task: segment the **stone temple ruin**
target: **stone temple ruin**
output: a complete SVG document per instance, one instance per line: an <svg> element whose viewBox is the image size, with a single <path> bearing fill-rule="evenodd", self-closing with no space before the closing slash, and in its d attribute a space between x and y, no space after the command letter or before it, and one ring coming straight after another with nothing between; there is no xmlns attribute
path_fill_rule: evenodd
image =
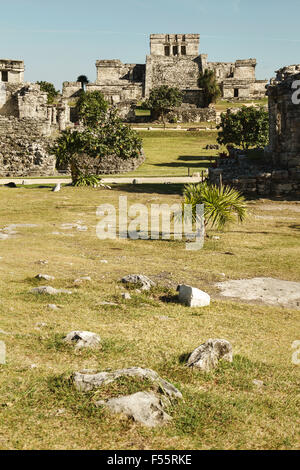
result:
<svg viewBox="0 0 300 470"><path fill-rule="evenodd" d="M262 98L266 93L267 80L256 80L255 75L256 59L238 60L234 63L214 62L208 62L206 54L199 54L200 34L151 34L150 39L150 54L146 58L146 64L124 64L119 60L96 60L97 77L95 82L87 84L87 91L98 90L102 92L109 103L116 106L124 119L131 120L134 116L134 105L145 98L149 97L151 89L163 84L178 87L183 93L184 97L181 109L175 110L182 120L198 122L216 118L213 109L203 109L203 92L198 86L199 73L207 69L214 70L222 92L222 96L226 99L249 99ZM77 97L81 89L81 82L63 82L63 97L69 101Z"/></svg>
<svg viewBox="0 0 300 470"><path fill-rule="evenodd" d="M111 104L118 107L123 118L128 120L137 102L148 96L152 88L161 84L175 85L183 91L184 102L180 112L193 120L210 118L214 108L202 109L202 91L197 85L199 71L207 68L215 70L224 98L247 98L251 99L264 96L266 82L255 80L255 59L239 60L234 63L220 63L208 62L205 54L198 54L199 44L199 34L175 35L154 35L150 37L150 54L146 59L146 64L123 64L117 60L100 60L96 62L97 78L95 82L87 84L87 91L100 90ZM46 93L42 92L38 84L24 82L24 73L25 69L23 61L2 59L0 63L0 176L5 177L21 176L49 176L55 174L55 158L48 154L47 147L51 134L73 125L70 118L70 106L81 90L81 83L64 82L62 95L55 104L48 104ZM267 94L269 98L270 132L270 144L264 153L273 161L259 168L251 163L239 152L226 162L225 166L210 170L210 180L214 182L219 181L221 174L223 183L229 183L245 193L267 196L276 195L300 194L300 104L292 99L297 91L294 84L300 80L300 64L280 69L267 87ZM107 167L102 172L109 173L111 169ZM133 169L128 167L124 171Z"/></svg>
<svg viewBox="0 0 300 470"><path fill-rule="evenodd" d="M265 156L271 161L260 168L250 164L245 156L237 154L233 155L232 164L230 160L219 168L210 170L210 178L212 182L218 182L221 174L224 183L230 184L245 193L262 196L285 196L290 195L300 197L300 65L293 65L282 68L276 72L276 78L272 79L267 89L267 93L269 100L269 133L270 141L269 145L265 150Z"/></svg>
<svg viewBox="0 0 300 470"><path fill-rule="evenodd" d="M69 120L69 108L62 98L59 104L53 105L47 104L47 93L41 92L39 84L24 83L24 61L1 59L0 64L0 176L29 176L37 175L42 176L53 175L55 171L55 158L47 154L47 139L51 134L53 130L64 130Z"/></svg>

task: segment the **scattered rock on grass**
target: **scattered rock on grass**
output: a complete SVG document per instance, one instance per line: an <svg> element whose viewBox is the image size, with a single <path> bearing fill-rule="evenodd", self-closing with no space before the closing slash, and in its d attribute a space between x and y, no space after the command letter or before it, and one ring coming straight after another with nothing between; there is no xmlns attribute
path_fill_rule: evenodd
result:
<svg viewBox="0 0 300 470"><path fill-rule="evenodd" d="M45 328L49 325L47 323L43 322L38 322L40 323L36 323L35 328L38 329Z"/></svg>
<svg viewBox="0 0 300 470"><path fill-rule="evenodd" d="M264 386L264 382L260 380L255 379L254 378L253 383L257 388L262 388Z"/></svg>
<svg viewBox="0 0 300 470"><path fill-rule="evenodd" d="M121 283L122 282L129 285L136 285L134 284L141 286L142 291L143 290L149 290L156 285L153 281L146 276L141 274L133 274L125 276L121 279Z"/></svg>
<svg viewBox="0 0 300 470"><path fill-rule="evenodd" d="M73 331L68 334L64 339L65 342L69 344L75 345L76 350L77 349L88 348L92 348L99 347L101 342L101 340L100 336L95 333L86 331Z"/></svg>
<svg viewBox="0 0 300 470"><path fill-rule="evenodd" d="M48 303L47 308L53 310L58 310L59 308L57 305L53 304L49 304Z"/></svg>
<svg viewBox="0 0 300 470"><path fill-rule="evenodd" d="M196 288L192 287L188 285L180 285L177 289L179 292L179 302L190 307L202 307L209 306L210 304L210 296L206 293Z"/></svg>
<svg viewBox="0 0 300 470"><path fill-rule="evenodd" d="M112 398L106 401L102 400L96 402L96 406L103 406L109 409L113 413L121 413L134 420L148 427L152 427L161 426L168 423L173 418L164 411L164 404L162 400L153 393L149 392L138 392L131 395L116 397L118 398Z"/></svg>
<svg viewBox="0 0 300 470"><path fill-rule="evenodd" d="M73 381L76 388L81 391L88 391L99 388L103 385L111 383L121 377L137 377L141 379L147 379L154 383L158 384L165 394L172 398L182 398L182 395L180 391L170 383L163 379L154 371L150 369L145 369L138 367L132 367L132 368L116 370L112 372L101 372L94 374L84 373L84 371L73 374Z"/></svg>
<svg viewBox="0 0 300 470"><path fill-rule="evenodd" d="M44 274L37 274L39 275L35 276L36 279L43 280L48 280L46 281L54 280L55 278L55 277L50 275Z"/></svg>
<svg viewBox="0 0 300 470"><path fill-rule="evenodd" d="M232 347L230 343L226 340L222 339L209 339L207 342L201 345L193 351L189 357L187 362L187 366L196 368L206 372L210 371L218 366L219 360L223 360L229 362L233 362L233 356Z"/></svg>
<svg viewBox="0 0 300 470"><path fill-rule="evenodd" d="M79 278L75 280L74 280L73 284L75 285L79 285L85 282L89 282L91 281L91 277L89 276L84 276Z"/></svg>
<svg viewBox="0 0 300 470"><path fill-rule="evenodd" d="M78 390L84 392L99 388L115 381L120 378L129 377L137 377L140 381L147 380L152 382L156 389L153 391L142 391L129 395L121 396L104 400L100 400L96 402L96 406L104 406L114 413L121 413L137 422L149 427L161 426L168 423L172 418L164 411L164 407L170 405L172 399L182 399L182 394L170 383L161 378L155 371L148 369L144 369L137 367L127 369L123 369L110 372L105 372L93 373L93 371L86 370L73 375L73 383Z"/></svg>
<svg viewBox="0 0 300 470"><path fill-rule="evenodd" d="M105 305L110 306L118 306L118 304L113 302L110 302L104 301L99 304L102 306L107 306Z"/></svg>
<svg viewBox="0 0 300 470"><path fill-rule="evenodd" d="M39 286L41 287L34 288L30 291L31 293L36 294L52 295L65 294L72 294L72 292L65 289L56 289L50 286Z"/></svg>
<svg viewBox="0 0 300 470"><path fill-rule="evenodd" d="M130 300L131 299L131 295L127 292L121 294L122 298L126 300Z"/></svg>

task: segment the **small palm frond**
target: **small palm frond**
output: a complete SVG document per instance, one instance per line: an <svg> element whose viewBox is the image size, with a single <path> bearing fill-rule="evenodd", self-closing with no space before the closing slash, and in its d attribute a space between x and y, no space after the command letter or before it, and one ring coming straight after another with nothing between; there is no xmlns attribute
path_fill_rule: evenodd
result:
<svg viewBox="0 0 300 470"><path fill-rule="evenodd" d="M204 212L205 224L218 229L223 229L225 225L235 221L236 215L239 222L243 222L247 215L247 209L244 197L242 196L240 192L229 186L222 186L210 185L205 183L195 185L191 184L186 186L184 192L184 204L192 204L193 219L195 222L197 204L204 204Z"/></svg>

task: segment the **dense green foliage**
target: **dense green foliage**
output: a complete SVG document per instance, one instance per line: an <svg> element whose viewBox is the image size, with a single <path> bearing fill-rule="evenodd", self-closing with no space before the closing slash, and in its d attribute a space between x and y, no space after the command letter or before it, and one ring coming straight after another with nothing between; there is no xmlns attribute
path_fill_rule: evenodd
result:
<svg viewBox="0 0 300 470"><path fill-rule="evenodd" d="M57 91L52 83L45 81L38 81L36 82L40 87L41 91L46 92L48 96L48 104L52 104L58 96L59 95L59 91Z"/></svg>
<svg viewBox="0 0 300 470"><path fill-rule="evenodd" d="M106 113L99 116L98 127L86 127L82 130L72 130L68 129L62 132L51 149L51 151L56 157L56 164L59 169L70 165L72 174L73 183L75 184L81 173L78 167L77 160L79 154L85 154L89 157L100 159L113 155L123 159L136 158L140 155L142 148L142 141L138 134L128 126L122 123L121 119L117 115L116 111L111 109Z"/></svg>
<svg viewBox="0 0 300 470"><path fill-rule="evenodd" d="M183 96L181 92L178 88L174 87L170 87L166 85L162 85L162 86L154 88L151 90L149 98L143 103L143 107L150 110L153 118L157 119L161 118L165 124L166 114L174 108L180 106L182 102Z"/></svg>
<svg viewBox="0 0 300 470"><path fill-rule="evenodd" d="M200 73L198 81L198 86L203 89L204 93L204 106L207 107L212 103L216 103L217 99L221 96L221 91L214 71L206 69L205 71Z"/></svg>
<svg viewBox="0 0 300 470"><path fill-rule="evenodd" d="M220 129L217 140L221 144L239 146L246 150L252 147L264 147L268 144L269 138L269 123L268 112L262 108L248 107L243 106L239 111L235 112L229 110L221 115L221 123L216 127Z"/></svg>
<svg viewBox="0 0 300 470"><path fill-rule="evenodd" d="M105 101L104 96L100 91L86 92L82 91L79 98L76 106L79 118L85 126L97 127L101 121L108 108L108 103Z"/></svg>
<svg viewBox="0 0 300 470"><path fill-rule="evenodd" d="M193 218L195 221L196 215L196 208L197 204L204 204L204 223L206 227L208 225L212 228L222 229L229 223L235 221L235 216L237 216L239 222L243 222L248 214L244 197L236 190L228 186L221 185L221 186L211 185L204 183L199 184L192 184L185 186L184 193L184 204L192 204L192 210Z"/></svg>
<svg viewBox="0 0 300 470"><path fill-rule="evenodd" d="M101 178L100 177L96 175L92 175L79 173L74 182L74 186L81 187L86 187L90 186L94 187L98 187L101 182Z"/></svg>

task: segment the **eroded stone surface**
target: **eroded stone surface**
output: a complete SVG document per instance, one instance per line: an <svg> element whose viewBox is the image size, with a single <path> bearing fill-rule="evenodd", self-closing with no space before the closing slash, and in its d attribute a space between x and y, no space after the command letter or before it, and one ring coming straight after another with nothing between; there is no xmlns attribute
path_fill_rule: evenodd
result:
<svg viewBox="0 0 300 470"><path fill-rule="evenodd" d="M69 344L75 345L76 350L77 349L88 348L92 348L99 347L101 343L101 339L99 335L95 333L87 331L73 331L68 334L64 339L65 342Z"/></svg>
<svg viewBox="0 0 300 470"><path fill-rule="evenodd" d="M120 280L124 283L129 285L132 284L136 284L140 286L142 290L149 290L156 285L153 281L146 276L142 274L133 274L125 276Z"/></svg>
<svg viewBox="0 0 300 470"><path fill-rule="evenodd" d="M209 339L207 342L201 345L193 351L189 357L187 362L187 366L192 367L208 372L218 366L219 360L223 360L229 362L233 362L233 356L232 347L230 343L226 340L222 339Z"/></svg>
<svg viewBox="0 0 300 470"><path fill-rule="evenodd" d="M65 289L56 289L50 286L39 286L41 287L32 288L30 292L34 294L54 295L63 294L72 294L72 292Z"/></svg>
<svg viewBox="0 0 300 470"><path fill-rule="evenodd" d="M168 423L173 418L164 411L164 402L152 392L138 392L134 394L110 399L106 401L102 400L95 403L98 406L103 406L109 409L113 413L120 413L124 414L135 421L140 423L148 427L152 427L161 426Z"/></svg>
<svg viewBox="0 0 300 470"><path fill-rule="evenodd" d="M190 307L202 307L209 306L210 304L210 296L206 293L202 291L201 290L188 285L180 285L177 290L179 291L179 302Z"/></svg>
<svg viewBox="0 0 300 470"><path fill-rule="evenodd" d="M100 372L95 374L91 374L82 372L78 372L73 375L73 382L76 388L81 391L88 391L99 388L104 385L111 383L121 377L137 377L143 379L147 379L159 385L165 394L171 398L182 398L182 395L180 391L170 383L163 379L154 371L150 369L145 369L136 367L126 369L122 369L111 372Z"/></svg>
<svg viewBox="0 0 300 470"><path fill-rule="evenodd" d="M48 280L46 281L54 280L55 278L55 277L50 275L44 274L38 274L36 277L35 275L36 279L43 280Z"/></svg>
<svg viewBox="0 0 300 470"><path fill-rule="evenodd" d="M300 282L294 282L270 278L261 277L261 278L234 280L218 283L216 285L221 291L221 296L236 298L247 301L258 301L265 304L300 309Z"/></svg>

